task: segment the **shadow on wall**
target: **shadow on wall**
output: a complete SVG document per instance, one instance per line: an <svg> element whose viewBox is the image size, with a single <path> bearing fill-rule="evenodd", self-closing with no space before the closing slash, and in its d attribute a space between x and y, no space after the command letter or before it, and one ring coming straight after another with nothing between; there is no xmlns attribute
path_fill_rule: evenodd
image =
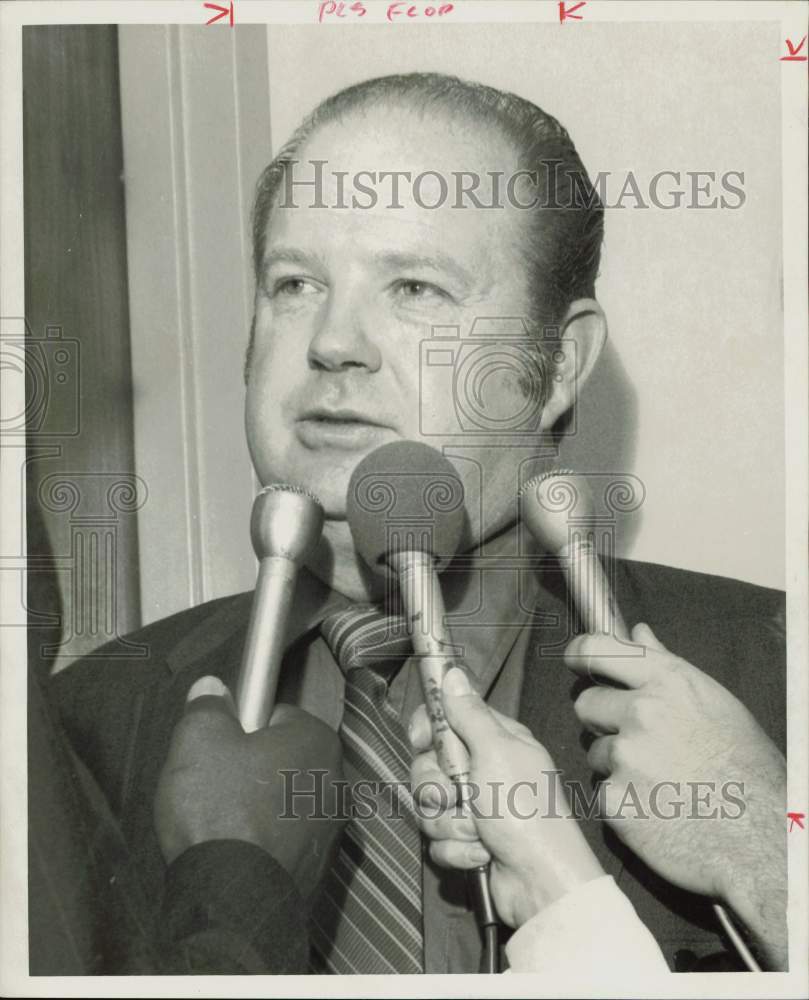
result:
<svg viewBox="0 0 809 1000"><path fill-rule="evenodd" d="M634 473L638 425L638 397L614 346L609 340L577 404L573 431L566 432L561 445L560 464L580 472L598 473L599 489L594 486L593 493L603 499L611 484L628 483L626 488L617 485L606 506L615 511L617 555L629 551L639 532L643 516L644 488L641 480Z"/></svg>

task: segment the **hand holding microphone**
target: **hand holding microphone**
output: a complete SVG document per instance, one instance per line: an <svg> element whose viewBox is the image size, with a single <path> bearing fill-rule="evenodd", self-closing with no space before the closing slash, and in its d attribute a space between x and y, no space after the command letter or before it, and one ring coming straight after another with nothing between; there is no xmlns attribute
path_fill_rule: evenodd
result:
<svg viewBox="0 0 809 1000"><path fill-rule="evenodd" d="M460 668L449 671L442 688L444 710L450 725L461 736L470 752L470 787L475 792L466 815L451 807L450 785L432 747L431 729L424 705L413 714L409 732L416 754L412 767L411 782L418 805L422 832L429 838L431 858L441 866L468 870L489 859L491 890L497 912L505 924L516 929L576 887L605 874L569 808L558 770L549 754L525 726L489 707L474 690Z"/></svg>
<svg viewBox="0 0 809 1000"><path fill-rule="evenodd" d="M292 877L305 900L314 891L330 860L332 848L342 825L331 813L313 822L304 815L289 815L289 797L282 771L292 771L308 788L306 773L318 772L326 802L339 800L330 791L342 776L342 752L338 735L324 723L299 708L280 704L274 711L268 727L246 734L239 722L230 693L218 678L210 676L201 678L191 688L183 716L175 728L155 799L155 825L164 858L168 865L187 849L208 841L247 841L267 851Z"/></svg>
<svg viewBox="0 0 809 1000"><path fill-rule="evenodd" d="M324 792L342 775L342 753L338 735L318 719L291 705L273 707L298 569L320 538L324 514L317 497L298 487L276 483L261 491L254 502L251 520L251 536L260 567L244 649L235 702L226 686L216 677L202 677L189 692L185 713L175 728L155 799L155 822L162 851L168 864L193 845L214 840L238 840L256 844L274 857L292 875L305 898L314 890L328 863L341 824L334 819L308 822L304 816L279 818L288 806L281 771L293 769L298 775L316 771L322 775Z"/></svg>
<svg viewBox="0 0 809 1000"><path fill-rule="evenodd" d="M589 748L588 761L595 772L605 778L604 800L607 819L615 832L651 869L681 888L713 897L729 906L748 929L772 968L786 968L786 765L783 757L746 707L732 693L694 665L668 651L646 624L634 627L631 639L645 648L645 656L626 656L626 646L608 636L582 635L570 642L564 659L574 672L588 677L595 673L627 687L590 686L578 697L573 708L584 726L597 737Z"/></svg>
<svg viewBox="0 0 809 1000"><path fill-rule="evenodd" d="M442 700L442 686L445 675L458 661L445 620L445 611L438 573L454 556L462 537L465 519L462 486L451 463L437 451L417 442L397 441L378 448L359 463L351 478L347 493L347 516L357 552L374 571L392 576L397 584L414 650L418 657L425 706L437 762L451 782L453 801L463 804L469 792L469 757L465 745L447 721ZM489 890L485 861L470 870L468 879L477 919L485 938L481 971L497 972L496 915Z"/></svg>
<svg viewBox="0 0 809 1000"><path fill-rule="evenodd" d="M597 675L605 682L585 688L573 706L578 718L596 738L589 748L588 762L604 782L605 817L615 832L654 871L683 889L711 896L727 904L745 924L774 969L786 963L786 771L784 759L750 713L728 690L695 666L669 652L646 624L637 625L630 634L618 608L585 525L592 522L592 498L584 476L561 470L533 478L521 490L522 518L543 547L557 554L586 632L572 640L565 653L566 664L576 673L593 681ZM749 968L758 968L719 904L714 905L717 915ZM568 506L554 503L553 491L575 491L578 529L567 521Z"/></svg>

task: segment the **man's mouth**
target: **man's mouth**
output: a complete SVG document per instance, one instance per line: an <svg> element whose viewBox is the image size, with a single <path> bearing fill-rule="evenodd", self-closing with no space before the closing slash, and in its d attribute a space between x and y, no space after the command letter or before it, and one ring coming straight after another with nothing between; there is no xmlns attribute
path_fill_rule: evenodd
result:
<svg viewBox="0 0 809 1000"><path fill-rule="evenodd" d="M391 427L380 422L369 415L349 408L333 409L318 407L304 412L296 423L296 433L303 446L312 449L331 447L348 450L360 449L383 441L386 437L393 433Z"/></svg>

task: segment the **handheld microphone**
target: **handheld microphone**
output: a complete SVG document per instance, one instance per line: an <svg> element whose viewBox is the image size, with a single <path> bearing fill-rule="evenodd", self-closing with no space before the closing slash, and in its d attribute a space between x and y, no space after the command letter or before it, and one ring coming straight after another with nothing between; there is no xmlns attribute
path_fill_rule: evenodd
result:
<svg viewBox="0 0 809 1000"><path fill-rule="evenodd" d="M372 569L387 576L391 571L397 581L414 649L418 656L423 695L432 729L433 743L440 766L455 784L461 803L469 797L470 762L465 744L451 729L443 711L441 691L444 675L459 659L444 621L445 609L437 573L451 561L461 541L466 516L462 483L451 463L435 449L413 441L397 441L384 445L367 455L353 472L347 492L347 517L357 552ZM478 923L485 933L484 971L496 971L496 915L489 890L486 865L468 872Z"/></svg>
<svg viewBox="0 0 809 1000"><path fill-rule="evenodd" d="M547 550L558 556L582 623L587 632L610 634L623 641L631 642L630 633L616 603L599 559L591 529L594 519L592 494L584 477L565 469L550 471L527 480L519 492L522 519L536 540ZM722 905L714 901L713 910L743 961L751 971L762 971ZM577 527L567 517L575 506Z"/></svg>
<svg viewBox="0 0 809 1000"><path fill-rule="evenodd" d="M444 675L455 663L454 649L444 622L445 609L436 569L449 563L459 544L464 523L463 489L456 471L445 457L428 446L408 441L397 441L384 445L369 454L354 470L347 490L347 517L357 552L377 574L387 575L390 570L397 581L415 653L419 656L420 673L425 702L433 730L434 746L443 770L454 782L468 779L468 756L463 742L450 730L441 706L441 688Z"/></svg>
<svg viewBox="0 0 809 1000"><path fill-rule="evenodd" d="M536 541L548 551L557 556L583 626L588 633L603 633L615 635L618 639L629 640L629 632L614 599L596 549L593 527L595 519L592 493L584 476L562 468L530 478L519 491L521 517ZM569 515L575 506L576 520L571 522Z"/></svg>
<svg viewBox="0 0 809 1000"><path fill-rule="evenodd" d="M284 648L285 632L299 568L319 541L323 526L324 512L319 500L305 489L286 484L273 484L262 490L255 498L251 518L251 541L260 564L236 692L236 703L239 720L247 733L266 727L272 712Z"/></svg>

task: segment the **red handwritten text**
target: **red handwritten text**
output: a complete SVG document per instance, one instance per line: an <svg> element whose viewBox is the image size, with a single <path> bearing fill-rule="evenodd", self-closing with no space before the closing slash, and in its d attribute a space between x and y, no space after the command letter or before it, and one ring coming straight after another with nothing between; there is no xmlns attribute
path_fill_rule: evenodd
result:
<svg viewBox="0 0 809 1000"><path fill-rule="evenodd" d="M387 21L393 21L396 17L403 16L407 16L408 18L442 16L451 13L454 8L453 3L447 3L436 6L432 6L428 5L420 8L419 6L410 4L404 9L406 5L403 1L389 4L386 15Z"/></svg>
<svg viewBox="0 0 809 1000"><path fill-rule="evenodd" d="M224 7L214 3L204 3L205 8L220 12L207 21L205 25L210 25L228 16L230 26L233 27L234 21L234 9L233 0L230 0L229 7Z"/></svg>
<svg viewBox="0 0 809 1000"><path fill-rule="evenodd" d="M318 21L322 23L326 17L344 18L353 16L360 18L367 14L367 9L363 2L334 2L334 0L330 0L330 2L322 2L319 6Z"/></svg>
<svg viewBox="0 0 809 1000"><path fill-rule="evenodd" d="M581 20L583 19L582 15L577 14L574 12L586 5L586 0L582 0L570 7L566 8L564 0L559 0L558 6L559 10L559 20L561 24L567 19Z"/></svg>
<svg viewBox="0 0 809 1000"><path fill-rule="evenodd" d="M803 820L805 817L805 813L793 812L787 812L787 817L790 821L789 832L791 832L795 823L802 830L804 829Z"/></svg>
<svg viewBox="0 0 809 1000"><path fill-rule="evenodd" d="M442 17L454 11L454 4L450 3L434 4L415 4L406 0L399 2L392 2L387 5L385 17L388 22L392 22L400 18L408 19ZM365 16L370 12L366 4L357 0L353 3L346 0L329 0L318 5L318 22L331 21L335 19L351 19L356 20Z"/></svg>
<svg viewBox="0 0 809 1000"><path fill-rule="evenodd" d="M785 39L785 41L789 54L781 57L779 61L807 61L807 55L798 55L806 42L807 37L805 34L797 46L794 46L790 39Z"/></svg>

